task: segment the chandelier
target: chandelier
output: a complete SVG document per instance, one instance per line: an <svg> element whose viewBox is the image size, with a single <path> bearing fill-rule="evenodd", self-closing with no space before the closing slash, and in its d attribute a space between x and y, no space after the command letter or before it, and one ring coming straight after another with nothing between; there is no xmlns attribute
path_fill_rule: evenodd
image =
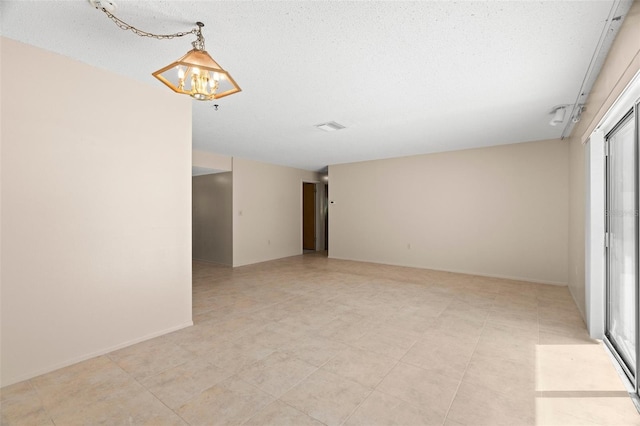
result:
<svg viewBox="0 0 640 426"><path fill-rule="evenodd" d="M205 41L202 34L203 22L197 22L196 27L190 31L171 34L155 34L140 30L116 17L111 11L116 8L111 0L89 0L96 8L102 10L120 29L132 31L136 35L162 40L180 37L192 34L196 36L196 40L192 42L192 49L183 56L170 64L152 73L152 75L176 93L185 94L201 101L207 101L221 98L242 91L228 72L221 67L205 50Z"/></svg>

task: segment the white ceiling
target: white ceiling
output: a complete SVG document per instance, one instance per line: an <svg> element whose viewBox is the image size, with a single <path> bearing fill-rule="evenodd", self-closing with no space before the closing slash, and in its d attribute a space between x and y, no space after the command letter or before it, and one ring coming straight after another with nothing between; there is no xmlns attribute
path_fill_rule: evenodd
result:
<svg viewBox="0 0 640 426"><path fill-rule="evenodd" d="M191 30L195 21L203 21L207 51L235 78L243 92L215 101L221 108L215 112L211 102L193 101L193 148L317 171L331 164L555 138L560 137L565 126L549 126L552 106L575 103L584 78L615 1L483 1L479 2L329 1L116 1L116 16L140 28L157 34ZM151 73L191 50L193 36L162 41L139 37L116 27L103 13L91 7L87 1L1 1L1 34L167 90ZM314 126L329 121L341 123L346 129L328 133ZM627 1L615 13L629 9Z"/></svg>

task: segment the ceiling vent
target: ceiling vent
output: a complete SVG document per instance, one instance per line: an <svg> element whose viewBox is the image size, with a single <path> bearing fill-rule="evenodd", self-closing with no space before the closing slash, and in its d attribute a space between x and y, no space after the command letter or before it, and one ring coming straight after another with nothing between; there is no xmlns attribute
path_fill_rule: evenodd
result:
<svg viewBox="0 0 640 426"><path fill-rule="evenodd" d="M321 130L329 132L343 129L346 127L338 123L332 121L325 123L316 125L317 128Z"/></svg>

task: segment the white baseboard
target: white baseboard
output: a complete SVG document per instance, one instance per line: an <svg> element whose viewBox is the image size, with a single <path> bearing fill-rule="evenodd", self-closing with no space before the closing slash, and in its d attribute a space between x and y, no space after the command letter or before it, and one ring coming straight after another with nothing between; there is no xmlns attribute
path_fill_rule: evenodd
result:
<svg viewBox="0 0 640 426"><path fill-rule="evenodd" d="M535 279L537 278L521 277L511 276L496 274L492 274L482 273L464 270L457 270L445 269L421 265L416 265L388 262L378 262L359 259L355 259L339 257L329 255L330 259L354 261L358 262L379 264L384 265L396 266L412 268L430 270L468 275L478 276L515 281L561 286L567 286L569 283Z"/></svg>
<svg viewBox="0 0 640 426"><path fill-rule="evenodd" d="M192 262L196 262L212 264L216 265L232 267L233 265L231 264L204 259L197 258L193 257L195 258L192 258Z"/></svg>
<svg viewBox="0 0 640 426"><path fill-rule="evenodd" d="M189 321L189 322L156 332L112 346L85 354L39 369L33 371L29 373L13 377L3 379L1 386L4 387L42 375L86 360L112 352L119 349L176 331L193 325L193 321Z"/></svg>

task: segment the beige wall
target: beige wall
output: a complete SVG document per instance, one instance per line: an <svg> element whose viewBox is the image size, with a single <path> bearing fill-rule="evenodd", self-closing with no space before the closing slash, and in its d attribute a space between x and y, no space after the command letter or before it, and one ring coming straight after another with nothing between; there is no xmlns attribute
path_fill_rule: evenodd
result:
<svg viewBox="0 0 640 426"><path fill-rule="evenodd" d="M585 149L582 143L591 133L606 112L640 68L640 2L635 0L610 50L606 60L586 103L586 108L581 120L574 129L570 138L570 210L569 244L569 288L584 318L585 312L585 193L586 188Z"/></svg>
<svg viewBox="0 0 640 426"><path fill-rule="evenodd" d="M5 385L191 324L191 101L159 88L148 86L27 45L1 37L2 63L1 255L1 381Z"/></svg>
<svg viewBox="0 0 640 426"><path fill-rule="evenodd" d="M232 172L226 172L192 177L192 200L193 205L192 214L193 231L192 236L193 258L232 266Z"/></svg>
<svg viewBox="0 0 640 426"><path fill-rule="evenodd" d="M239 158L233 158L233 263L235 267L285 257L302 254L302 181L319 181L318 173Z"/></svg>
<svg viewBox="0 0 640 426"><path fill-rule="evenodd" d="M202 151L194 150L192 152L192 165L195 167L218 170L231 171L232 169L232 157L214 153Z"/></svg>
<svg viewBox="0 0 640 426"><path fill-rule="evenodd" d="M559 284L567 283L568 145L558 140L552 140L479 149L329 166L329 255L333 258L351 259Z"/></svg>

